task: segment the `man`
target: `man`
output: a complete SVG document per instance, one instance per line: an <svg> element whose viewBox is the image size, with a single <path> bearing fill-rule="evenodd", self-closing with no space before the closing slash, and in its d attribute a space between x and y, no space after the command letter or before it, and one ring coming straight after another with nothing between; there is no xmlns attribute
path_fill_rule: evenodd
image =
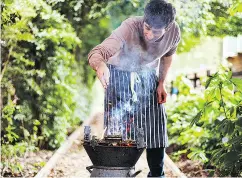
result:
<svg viewBox="0 0 242 178"><path fill-rule="evenodd" d="M105 125L107 128L107 135L114 135L121 134L125 140L136 140L136 128L144 128L145 138L147 146L147 159L150 170L148 177L161 177L165 175L163 169L165 148L168 144L166 125L166 115L164 105L162 104L166 102L167 94L165 87L165 80L178 44L180 40L180 30L175 20L175 8L169 3L164 0L152 0L146 6L144 12L144 17L133 17L126 20L106 39L99 45L92 49L88 56L90 66L95 70L98 77L105 89Z"/></svg>

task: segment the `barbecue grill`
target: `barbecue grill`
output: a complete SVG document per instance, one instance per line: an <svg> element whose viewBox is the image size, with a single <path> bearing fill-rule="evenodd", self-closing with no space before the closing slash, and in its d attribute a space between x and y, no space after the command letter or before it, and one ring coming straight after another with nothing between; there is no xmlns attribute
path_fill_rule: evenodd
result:
<svg viewBox="0 0 242 178"><path fill-rule="evenodd" d="M134 167L136 163L140 157L145 148L144 136L144 132L142 128L137 128L137 137L136 141L132 140L122 140L122 136L118 135L110 135L106 136L102 139L98 139L94 136L91 137L90 132L91 134L91 129L89 126L85 126L84 133L84 141L83 145L87 153L93 164L94 165L85 168L91 173L91 177L134 177L140 173L141 171L134 172Z"/></svg>

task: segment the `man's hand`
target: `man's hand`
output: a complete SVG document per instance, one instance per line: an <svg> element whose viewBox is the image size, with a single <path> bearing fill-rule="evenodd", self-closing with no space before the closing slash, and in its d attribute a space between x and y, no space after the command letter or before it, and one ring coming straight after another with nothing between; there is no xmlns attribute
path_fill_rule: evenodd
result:
<svg viewBox="0 0 242 178"><path fill-rule="evenodd" d="M96 72L97 76L101 82L105 90L106 88L107 90L107 86L109 85L109 83L110 72L107 66L103 61L97 69Z"/></svg>
<svg viewBox="0 0 242 178"><path fill-rule="evenodd" d="M163 82L159 82L159 84L157 88L158 103L160 104L165 103L166 103L167 93L167 91L166 90Z"/></svg>

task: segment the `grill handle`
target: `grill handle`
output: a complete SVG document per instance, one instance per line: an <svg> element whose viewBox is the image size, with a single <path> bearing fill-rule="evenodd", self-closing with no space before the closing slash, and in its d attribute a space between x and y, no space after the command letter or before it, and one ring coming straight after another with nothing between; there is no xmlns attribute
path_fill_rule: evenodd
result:
<svg viewBox="0 0 242 178"><path fill-rule="evenodd" d="M92 168L93 170L94 166L89 166L85 168L90 172L88 173L92 173Z"/></svg>

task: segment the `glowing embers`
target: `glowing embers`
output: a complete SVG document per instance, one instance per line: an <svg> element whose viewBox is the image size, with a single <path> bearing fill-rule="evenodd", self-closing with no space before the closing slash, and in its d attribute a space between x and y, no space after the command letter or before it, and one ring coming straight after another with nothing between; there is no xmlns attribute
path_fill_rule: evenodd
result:
<svg viewBox="0 0 242 178"><path fill-rule="evenodd" d="M118 135L110 135L105 137L103 138L105 139L96 140L99 145L107 146L111 146L126 147L137 147L137 145L136 141L132 140L122 140L122 136ZM95 140L95 137L94 138Z"/></svg>
<svg viewBox="0 0 242 178"><path fill-rule="evenodd" d="M85 126L84 131L84 144L89 144L93 147L98 146L108 146L127 147L131 147L144 148L146 145L144 141L144 133L143 128L137 128L137 136L136 140L130 140L132 139L127 140L123 140L123 136L121 135L109 135L104 137L104 134L106 130L106 128L105 128L101 138L99 139L97 139L97 137L93 135L91 139L91 130L90 126Z"/></svg>

